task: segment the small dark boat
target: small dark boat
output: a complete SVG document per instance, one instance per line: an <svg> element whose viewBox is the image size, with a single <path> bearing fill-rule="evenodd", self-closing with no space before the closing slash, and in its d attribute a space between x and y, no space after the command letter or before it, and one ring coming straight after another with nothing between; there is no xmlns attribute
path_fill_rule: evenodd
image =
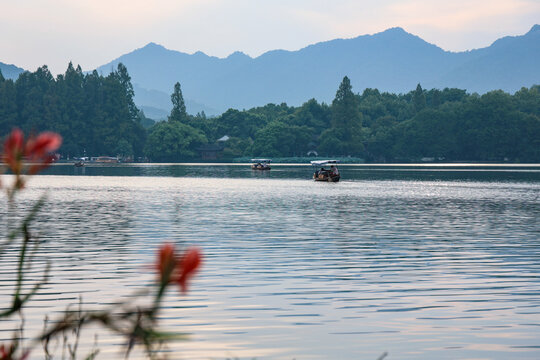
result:
<svg viewBox="0 0 540 360"><path fill-rule="evenodd" d="M252 164L251 166L252 170L269 170L271 169L270 165L269 165L272 160L270 159L251 159Z"/></svg>
<svg viewBox="0 0 540 360"><path fill-rule="evenodd" d="M339 171L337 167L338 160L320 160L318 161L311 161L312 166L314 167L314 171L313 178L315 181L336 182L340 181L340 175ZM330 165L330 168L326 168L324 167Z"/></svg>

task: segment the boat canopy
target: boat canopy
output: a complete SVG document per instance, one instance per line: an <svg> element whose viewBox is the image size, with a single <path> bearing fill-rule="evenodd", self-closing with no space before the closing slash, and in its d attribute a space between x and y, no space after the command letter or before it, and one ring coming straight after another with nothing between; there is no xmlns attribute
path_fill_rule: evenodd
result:
<svg viewBox="0 0 540 360"><path fill-rule="evenodd" d="M251 162L254 163L269 163L273 160L269 159L251 159Z"/></svg>
<svg viewBox="0 0 540 360"><path fill-rule="evenodd" d="M335 164L339 163L339 160L318 160L316 161L311 161L311 164L314 166L323 166L329 164Z"/></svg>

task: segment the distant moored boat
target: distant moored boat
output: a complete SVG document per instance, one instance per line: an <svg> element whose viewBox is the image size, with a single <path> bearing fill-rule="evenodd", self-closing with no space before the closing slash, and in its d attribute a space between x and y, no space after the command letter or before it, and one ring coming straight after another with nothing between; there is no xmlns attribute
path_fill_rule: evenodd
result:
<svg viewBox="0 0 540 360"><path fill-rule="evenodd" d="M101 163L117 163L119 162L117 157L103 156L98 156L95 161Z"/></svg>

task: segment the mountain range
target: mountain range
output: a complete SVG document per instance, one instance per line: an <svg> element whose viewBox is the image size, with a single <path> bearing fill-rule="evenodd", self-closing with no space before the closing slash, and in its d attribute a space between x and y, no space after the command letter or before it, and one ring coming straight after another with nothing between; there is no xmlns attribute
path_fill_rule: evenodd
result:
<svg viewBox="0 0 540 360"><path fill-rule="evenodd" d="M344 75L350 77L354 92L361 92L366 88L376 88L382 91L404 93L415 89L419 82L424 89L453 87L479 93L500 89L512 93L524 86L529 87L540 82L540 25L534 25L526 34L519 36L508 36L497 40L488 47L462 52L448 52L398 27L378 33L349 39L339 39L313 44L296 51L274 50L253 58L241 52L236 52L225 58L209 56L201 52L190 54L167 49L161 45L150 43L99 67L97 71L105 75L121 62L126 65L131 76L135 91L135 102L150 118L165 118L171 107L170 96L175 82L180 81L188 112L195 113L202 111L209 115L217 115L230 108L245 109L270 103L285 103L297 106L312 98L330 103Z"/></svg>

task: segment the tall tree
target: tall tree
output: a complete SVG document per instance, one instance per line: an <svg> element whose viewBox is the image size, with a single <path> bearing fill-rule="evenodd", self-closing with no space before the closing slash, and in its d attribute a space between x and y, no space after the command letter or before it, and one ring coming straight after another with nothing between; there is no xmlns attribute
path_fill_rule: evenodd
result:
<svg viewBox="0 0 540 360"><path fill-rule="evenodd" d="M361 137L362 119L362 115L359 109L358 99L352 91L352 87L349 78L345 75L336 93L335 98L332 103L332 111L331 124L333 129L332 134L340 141L344 143L342 150L347 152L341 155L358 154L362 148Z"/></svg>
<svg viewBox="0 0 540 360"><path fill-rule="evenodd" d="M9 131L17 125L17 121L18 115L16 97L16 88L14 82L10 79L6 80L2 77L0 80L0 131L7 133Z"/></svg>
<svg viewBox="0 0 540 360"><path fill-rule="evenodd" d="M418 84L415 91L414 90L413 99L413 104L416 112L418 112L422 110L426 107L426 98L423 90L420 84Z"/></svg>
<svg viewBox="0 0 540 360"><path fill-rule="evenodd" d="M332 127L345 130L348 130L352 128L361 126L361 114L358 107L358 102L356 97L352 90L352 88L349 77L345 76L342 81L336 93L336 95L332 103L332 117L331 121Z"/></svg>
<svg viewBox="0 0 540 360"><path fill-rule="evenodd" d="M133 99L135 94L133 87L131 83L131 78L126 67L123 63L119 63L117 69L117 73L120 83L124 89L124 94L126 98L128 103L128 107L130 114L132 120L138 121L139 117L138 118L139 111L135 104Z"/></svg>
<svg viewBox="0 0 540 360"><path fill-rule="evenodd" d="M174 90L171 96L171 100L173 104L173 107L169 116L169 121L175 121L183 123L186 123L187 119L187 115L186 108L183 97L180 84L178 81L174 86Z"/></svg>

